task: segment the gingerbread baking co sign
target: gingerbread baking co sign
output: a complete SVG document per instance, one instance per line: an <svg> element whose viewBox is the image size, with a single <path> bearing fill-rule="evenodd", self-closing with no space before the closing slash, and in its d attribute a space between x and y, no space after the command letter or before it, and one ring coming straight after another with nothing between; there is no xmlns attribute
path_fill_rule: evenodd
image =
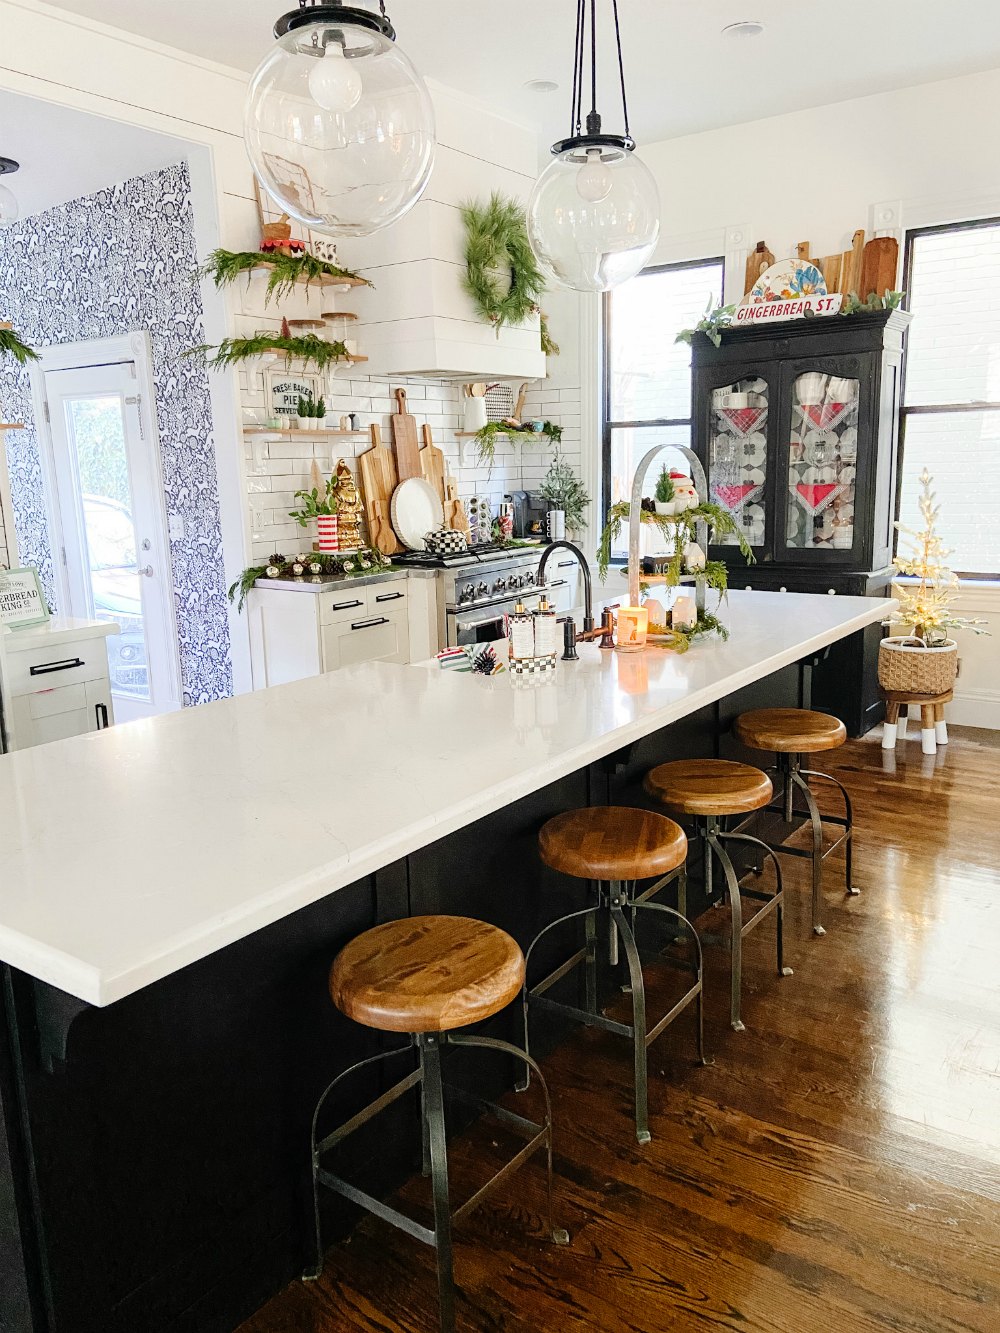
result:
<svg viewBox="0 0 1000 1333"><path fill-rule="evenodd" d="M763 272L733 316L733 323L739 326L817 316L833 315L839 312L843 299L842 293L828 294L822 271L808 261L788 260L774 264Z"/></svg>

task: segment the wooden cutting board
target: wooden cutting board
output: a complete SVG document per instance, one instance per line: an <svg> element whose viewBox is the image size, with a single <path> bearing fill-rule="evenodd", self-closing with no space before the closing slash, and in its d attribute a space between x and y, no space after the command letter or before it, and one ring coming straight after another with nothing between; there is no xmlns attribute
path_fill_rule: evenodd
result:
<svg viewBox="0 0 1000 1333"><path fill-rule="evenodd" d="M420 452L415 418L407 411L406 390L399 387L395 392L398 410L392 417L392 428L395 447L398 478L400 482L413 478L421 478Z"/></svg>
<svg viewBox="0 0 1000 1333"><path fill-rule="evenodd" d="M446 500L445 481L445 461L443 452L434 445L431 427L425 423L422 428L424 446L419 455L422 475L432 486L444 505Z"/></svg>
<svg viewBox="0 0 1000 1333"><path fill-rule="evenodd" d="M458 498L456 485L449 472L446 472L445 485L445 523L448 528L463 533L467 540L471 540L471 530L463 502Z"/></svg>
<svg viewBox="0 0 1000 1333"><path fill-rule="evenodd" d="M840 290L845 296L855 293L863 298L861 291L863 256L865 240L865 233L863 229L855 231L852 244L852 249L844 252L842 259Z"/></svg>
<svg viewBox="0 0 1000 1333"><path fill-rule="evenodd" d="M385 555L391 556L402 549L391 526L390 513L391 498L397 484L396 464L391 451L382 444L380 427L374 422L370 427L372 448L359 456L357 461L362 481L363 494L370 539L373 545Z"/></svg>
<svg viewBox="0 0 1000 1333"><path fill-rule="evenodd" d="M864 301L873 292L881 299L887 291L896 290L899 249L898 240L893 237L875 237L864 246L861 283L859 294Z"/></svg>

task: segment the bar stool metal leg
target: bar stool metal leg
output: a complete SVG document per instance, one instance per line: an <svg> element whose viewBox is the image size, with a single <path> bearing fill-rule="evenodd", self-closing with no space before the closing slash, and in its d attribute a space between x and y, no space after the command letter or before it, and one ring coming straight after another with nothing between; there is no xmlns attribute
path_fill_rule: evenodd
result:
<svg viewBox="0 0 1000 1333"><path fill-rule="evenodd" d="M611 918L623 946L629 971L633 1016L633 1042L636 1140L641 1144L650 1143L651 1135L648 1126L648 1075L645 992L641 961L633 932L622 910L627 901L621 884L613 883L611 887Z"/></svg>
<svg viewBox="0 0 1000 1333"><path fill-rule="evenodd" d="M808 782L804 779L796 766L792 766L788 773L789 782L801 791L805 799L811 823L812 843L811 868L812 920L812 929L815 936L822 937L826 932L822 923L822 868L823 860L822 837L822 821L818 807Z"/></svg>
<svg viewBox="0 0 1000 1333"><path fill-rule="evenodd" d="M441 1328L442 1333L453 1333L455 1325L453 1263L443 1091L442 1087L439 1043L433 1033L418 1038L431 1169L434 1221L434 1244L436 1252Z"/></svg>
<svg viewBox="0 0 1000 1333"><path fill-rule="evenodd" d="M707 816L706 844L717 858L724 872L730 904L731 923L731 1025L735 1031L745 1031L745 1026L741 1019L742 949L743 924L742 919L742 907L739 884L732 861L719 839L719 819L714 816Z"/></svg>
<svg viewBox="0 0 1000 1333"><path fill-rule="evenodd" d="M847 895L859 897L861 890L853 884L852 874L853 854L853 808L851 798L845 786L833 775L819 771L800 769L801 776L806 779L813 778L829 782L839 790L844 801L845 809L843 842L845 846L845 883Z"/></svg>

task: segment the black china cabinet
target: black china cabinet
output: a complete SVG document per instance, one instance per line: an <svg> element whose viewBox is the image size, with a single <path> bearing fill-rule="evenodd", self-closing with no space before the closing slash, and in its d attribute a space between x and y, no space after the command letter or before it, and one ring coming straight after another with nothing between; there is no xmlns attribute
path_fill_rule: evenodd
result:
<svg viewBox="0 0 1000 1333"><path fill-rule="evenodd" d="M891 580L896 491L896 468L903 337L911 315L897 311L809 319L724 332L719 348L702 335L693 342L693 447L705 465L711 499L730 512L753 550L756 563L746 563L733 537L711 548L709 556L727 561L732 588L886 597ZM812 669L812 706L840 715L852 735L862 734L883 719L876 674L880 627L876 625L836 644Z"/></svg>

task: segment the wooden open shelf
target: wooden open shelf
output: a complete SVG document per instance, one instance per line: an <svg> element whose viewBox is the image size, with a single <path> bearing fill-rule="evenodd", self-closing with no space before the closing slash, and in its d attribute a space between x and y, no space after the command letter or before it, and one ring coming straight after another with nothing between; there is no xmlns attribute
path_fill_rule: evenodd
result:
<svg viewBox="0 0 1000 1333"><path fill-rule="evenodd" d="M309 329L323 329L325 326L325 318L298 318L296 319L287 319L288 328Z"/></svg>
<svg viewBox="0 0 1000 1333"><path fill-rule="evenodd" d="M350 431L337 428L312 430L296 428L273 428L254 426L244 426L243 435L260 435L286 437L304 437L315 438L359 436L366 436L370 433L366 430Z"/></svg>
<svg viewBox="0 0 1000 1333"><path fill-rule="evenodd" d="M0 422L0 430L9 430L24 429L24 423L10 423Z"/></svg>
<svg viewBox="0 0 1000 1333"><path fill-rule="evenodd" d="M356 320L360 317L356 313L345 311L325 311L321 313L321 321L326 322L338 319L349 320Z"/></svg>
<svg viewBox="0 0 1000 1333"><path fill-rule="evenodd" d="M304 275L296 280L296 284L316 286L326 288L339 288L346 289L354 287L361 287L370 285L363 280L347 276L337 277L326 275L310 279ZM266 260L262 260L251 272L274 269L274 265Z"/></svg>

